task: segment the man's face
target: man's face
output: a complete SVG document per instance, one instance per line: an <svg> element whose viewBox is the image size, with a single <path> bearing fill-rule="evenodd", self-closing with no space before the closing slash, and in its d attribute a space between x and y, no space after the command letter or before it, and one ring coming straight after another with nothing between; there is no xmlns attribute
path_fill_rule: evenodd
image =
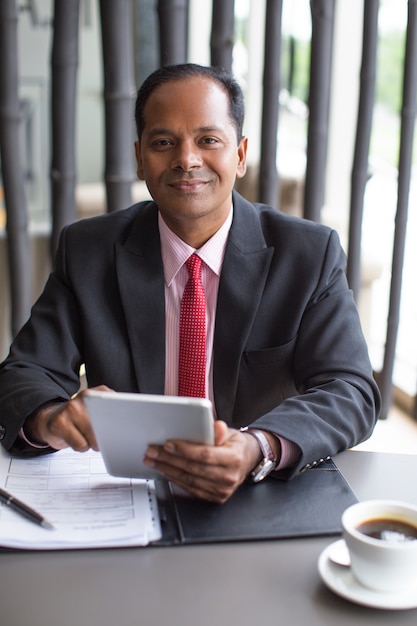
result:
<svg viewBox="0 0 417 626"><path fill-rule="evenodd" d="M229 103L227 94L216 82L204 77L195 77L184 80L172 81L156 88L149 98L144 109L144 128L142 136L136 144L137 172L140 179L145 180L149 190L168 226L181 237L183 233L196 228L207 233L207 239L221 226L231 207L231 193L236 177L241 178L246 170L246 153L247 141L244 137L238 145L235 127L229 115Z"/></svg>

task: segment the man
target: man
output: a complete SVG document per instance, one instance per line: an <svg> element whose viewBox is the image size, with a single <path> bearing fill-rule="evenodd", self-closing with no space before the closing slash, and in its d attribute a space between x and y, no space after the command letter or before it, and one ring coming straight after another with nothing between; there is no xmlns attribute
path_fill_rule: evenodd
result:
<svg viewBox="0 0 417 626"><path fill-rule="evenodd" d="M380 404L357 312L344 275L345 259L336 234L325 226L286 216L271 207L250 204L232 190L236 179L245 175L247 140L242 134L243 100L239 85L224 71L189 64L162 68L149 77L139 91L135 110L138 138L135 145L138 177L145 180L154 201L141 203L126 210L76 223L63 230L54 270L27 323L17 337L0 371L0 418L3 443L8 450L58 449L69 446L80 451L98 447L80 392L77 396L80 365L85 364L88 384L121 391L178 394L179 323L181 300L189 276L185 262L195 251L202 260L202 282L207 304L205 395L213 401L216 418L214 447L176 441L149 448L144 461L194 496L223 503L247 477L261 478L270 471L277 477L289 478L371 435Z"/></svg>

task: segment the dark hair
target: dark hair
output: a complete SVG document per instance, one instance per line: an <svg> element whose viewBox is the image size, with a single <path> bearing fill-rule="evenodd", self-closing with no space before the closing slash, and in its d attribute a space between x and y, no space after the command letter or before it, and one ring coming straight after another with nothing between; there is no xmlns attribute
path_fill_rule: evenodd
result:
<svg viewBox="0 0 417 626"><path fill-rule="evenodd" d="M222 68L186 63L188 64L180 64L164 66L156 70L146 78L137 93L135 109L135 120L137 133L139 140L143 132L145 123L144 116L144 108L149 97L158 86L173 81L185 80L192 77L205 77L217 82L225 91L229 98L229 112L231 120L236 128L238 143L242 136L244 117L244 103L243 94L240 86L232 74Z"/></svg>

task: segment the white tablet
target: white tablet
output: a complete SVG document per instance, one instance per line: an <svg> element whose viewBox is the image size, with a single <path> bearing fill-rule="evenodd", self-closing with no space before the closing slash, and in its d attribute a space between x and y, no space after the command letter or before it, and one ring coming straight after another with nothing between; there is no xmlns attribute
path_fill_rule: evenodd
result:
<svg viewBox="0 0 417 626"><path fill-rule="evenodd" d="M94 390L87 390L84 399L107 471L114 476L141 478L155 478L159 476L158 472L143 465L143 457L149 444L163 444L169 439L180 439L198 443L213 444L214 440L212 404L210 400L171 396L113 392L106 392Z"/></svg>

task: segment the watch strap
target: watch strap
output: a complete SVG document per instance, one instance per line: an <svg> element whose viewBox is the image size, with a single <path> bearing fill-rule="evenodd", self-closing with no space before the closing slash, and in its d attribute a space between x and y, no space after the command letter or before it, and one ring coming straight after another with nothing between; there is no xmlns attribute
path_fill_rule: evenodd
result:
<svg viewBox="0 0 417 626"><path fill-rule="evenodd" d="M245 427L240 430L252 435L257 441L261 450L263 458L264 459L272 461L276 464L277 460L273 450L270 444L267 436L260 430L255 428Z"/></svg>

